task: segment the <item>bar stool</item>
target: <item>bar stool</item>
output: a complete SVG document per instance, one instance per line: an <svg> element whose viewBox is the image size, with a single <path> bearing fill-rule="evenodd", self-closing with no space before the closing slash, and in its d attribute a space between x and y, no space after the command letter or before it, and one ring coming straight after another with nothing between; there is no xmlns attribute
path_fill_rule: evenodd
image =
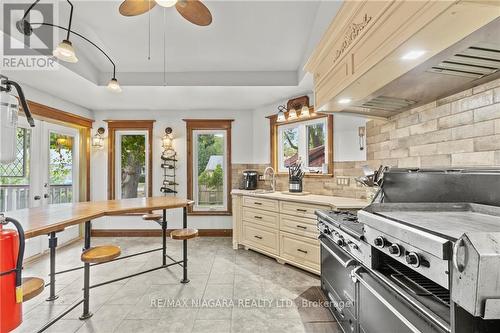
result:
<svg viewBox="0 0 500 333"><path fill-rule="evenodd" d="M179 229L175 230L170 233L170 237L174 240L182 240L183 242L183 278L180 283L187 283L190 281L187 277L187 240L190 239L194 238L198 236L198 231L197 229L189 228L182 228L184 229Z"/></svg>
<svg viewBox="0 0 500 333"><path fill-rule="evenodd" d="M104 245L98 246L89 248L89 249L82 252L81 257L82 262L87 263L102 263L110 261L116 258L121 255L121 250L119 246L111 245Z"/></svg>
<svg viewBox="0 0 500 333"><path fill-rule="evenodd" d="M143 220L148 221L152 221L161 222L163 218L163 216L159 214L144 214L142 217Z"/></svg>
<svg viewBox="0 0 500 333"><path fill-rule="evenodd" d="M43 279L36 277L25 277L27 278L22 278L22 284L23 302L25 302L37 296L43 292L45 283Z"/></svg>

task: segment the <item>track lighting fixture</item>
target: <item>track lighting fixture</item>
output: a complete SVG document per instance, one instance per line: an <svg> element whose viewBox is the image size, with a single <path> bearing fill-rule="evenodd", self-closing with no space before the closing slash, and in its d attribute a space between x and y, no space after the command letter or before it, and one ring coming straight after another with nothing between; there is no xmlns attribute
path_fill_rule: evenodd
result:
<svg viewBox="0 0 500 333"><path fill-rule="evenodd" d="M67 31L67 37L54 49L53 54L56 58L66 62L75 63L78 61L73 45L69 39L71 34L79 37L87 42L99 50L111 63L113 67L113 75L107 86L108 89L114 92L121 92L122 90L116 77L116 66L114 62L103 49L86 37L79 33L71 29L73 13L73 4L68 0L66 0L71 6L68 28L51 23L45 22L30 22L26 19L29 13L40 0L35 0L28 8L25 12L23 18L15 24L17 28L22 34L29 36L33 33L33 26L47 26Z"/></svg>

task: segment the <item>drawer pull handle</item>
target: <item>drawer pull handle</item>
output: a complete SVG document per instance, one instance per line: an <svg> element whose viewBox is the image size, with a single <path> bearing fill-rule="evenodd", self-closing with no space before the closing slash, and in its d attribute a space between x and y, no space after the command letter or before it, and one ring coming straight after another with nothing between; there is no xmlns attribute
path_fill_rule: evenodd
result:
<svg viewBox="0 0 500 333"><path fill-rule="evenodd" d="M307 209L303 209L297 208L296 210L300 212L307 212Z"/></svg>
<svg viewBox="0 0 500 333"><path fill-rule="evenodd" d="M255 205L262 205L262 203L260 202L254 202Z"/></svg>
<svg viewBox="0 0 500 333"><path fill-rule="evenodd" d="M297 228L300 228L306 230L307 228L307 227L300 225L296 225Z"/></svg>
<svg viewBox="0 0 500 333"><path fill-rule="evenodd" d="M300 249L297 249L298 252L303 252L301 253L307 254L308 252L308 251Z"/></svg>
<svg viewBox="0 0 500 333"><path fill-rule="evenodd" d="M254 237L260 240L264 239L260 236L255 235Z"/></svg>
<svg viewBox="0 0 500 333"><path fill-rule="evenodd" d="M254 216L254 218L258 219L262 219L264 217L260 216Z"/></svg>

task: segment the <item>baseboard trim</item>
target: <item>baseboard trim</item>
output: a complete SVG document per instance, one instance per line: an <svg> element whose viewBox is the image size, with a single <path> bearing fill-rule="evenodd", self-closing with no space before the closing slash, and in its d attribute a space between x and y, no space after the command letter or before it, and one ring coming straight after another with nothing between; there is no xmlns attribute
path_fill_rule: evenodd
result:
<svg viewBox="0 0 500 333"><path fill-rule="evenodd" d="M94 237L161 237L163 231L156 229L92 229L91 236ZM200 237L232 237L232 229L198 229ZM167 229L167 236L168 234L175 229Z"/></svg>

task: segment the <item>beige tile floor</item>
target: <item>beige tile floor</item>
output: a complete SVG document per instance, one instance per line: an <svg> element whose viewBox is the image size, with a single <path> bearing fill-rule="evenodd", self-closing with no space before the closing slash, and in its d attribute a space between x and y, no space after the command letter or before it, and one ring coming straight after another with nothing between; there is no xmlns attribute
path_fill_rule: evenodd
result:
<svg viewBox="0 0 500 333"><path fill-rule="evenodd" d="M232 250L230 238L205 238L189 241L189 285L179 284L183 269L177 266L124 280L91 290L91 309L95 316L85 321L80 321L78 317L82 311L80 306L49 328L46 332L72 333L97 332L107 333L146 332L250 332L254 333L265 332L341 332L327 308L318 307L313 303L304 303L308 300L315 301L323 299L318 277L287 265L278 264L275 260L252 251ZM34 332L46 322L82 297L82 270L56 276L57 293L59 297L55 302L45 302L49 290L24 304L24 322L15 332ZM91 271L91 284L97 283L156 266L161 262L161 251L94 267ZM161 240L156 238L93 238L93 245L110 243L120 245L124 255L161 246ZM57 258L57 270L72 268L78 264L82 243L78 242L58 249ZM38 276L48 278L48 255L39 259L25 265L24 276ZM168 240L168 252L175 258L181 258L181 242Z"/></svg>

